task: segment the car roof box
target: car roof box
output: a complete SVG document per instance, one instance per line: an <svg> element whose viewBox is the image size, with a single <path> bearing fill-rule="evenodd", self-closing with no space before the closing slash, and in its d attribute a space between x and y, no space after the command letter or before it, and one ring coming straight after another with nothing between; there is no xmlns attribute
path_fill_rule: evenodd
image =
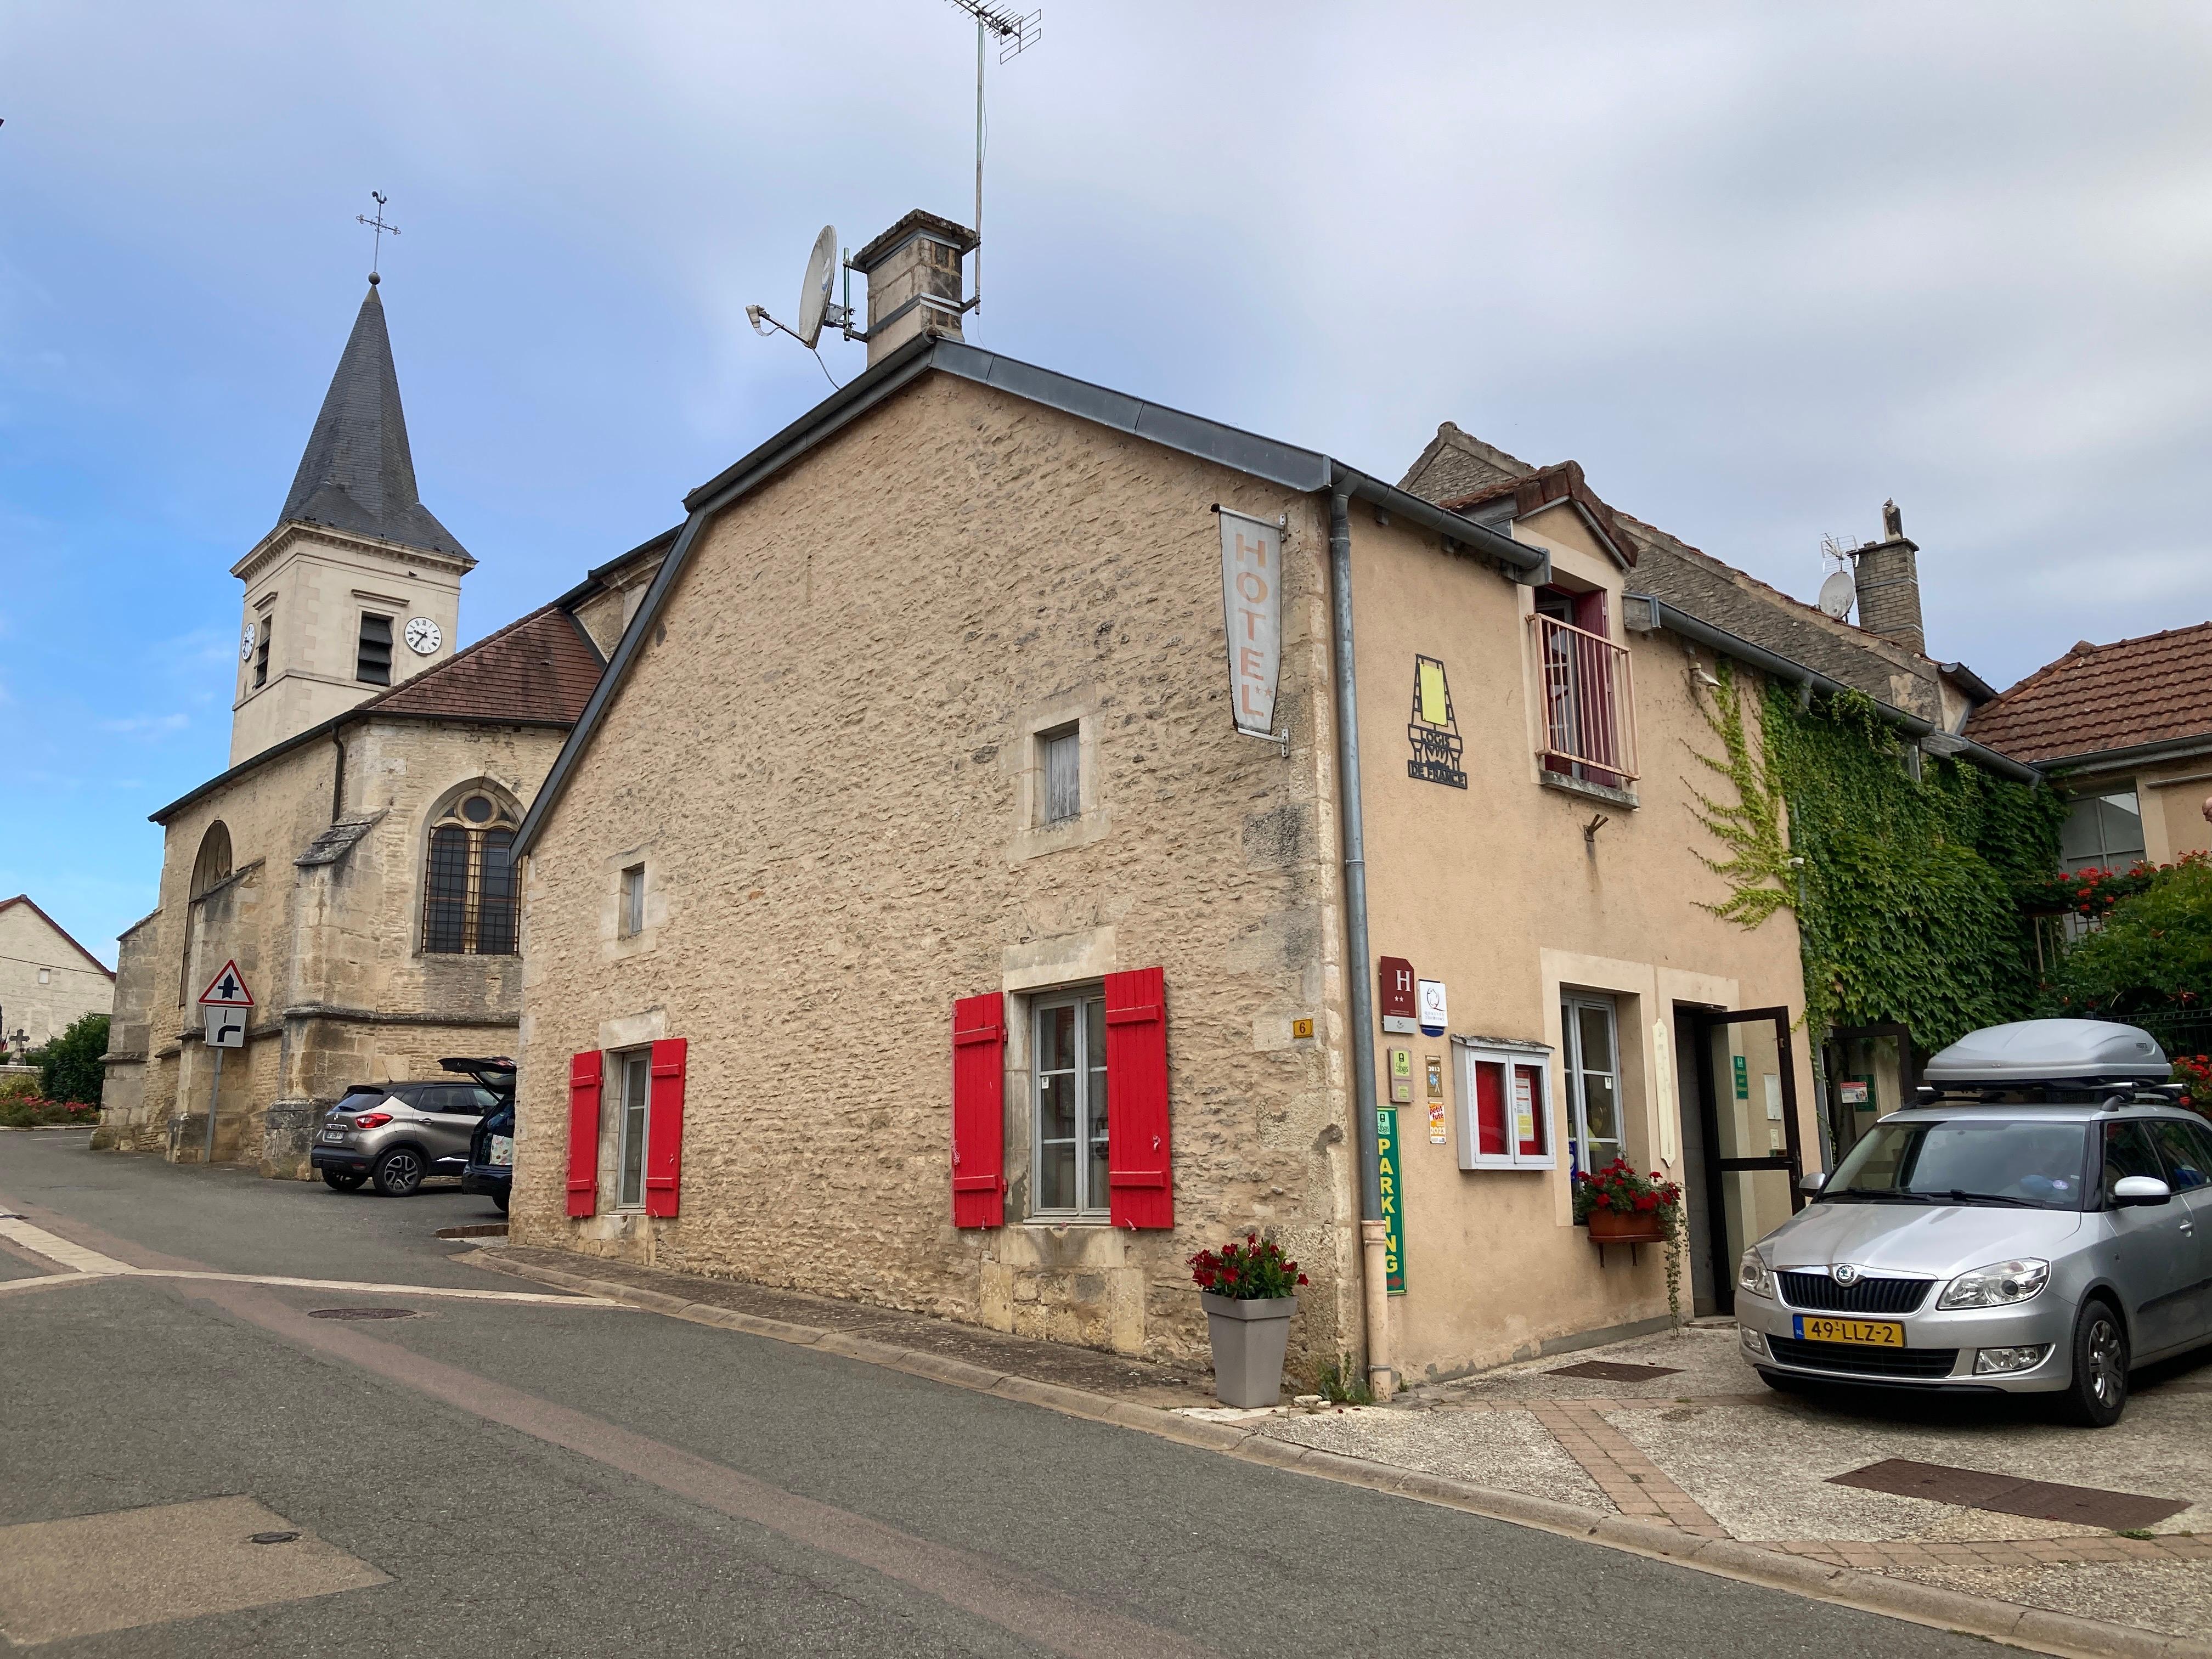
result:
<svg viewBox="0 0 2212 1659"><path fill-rule="evenodd" d="M1929 1084L2015 1085L2041 1082L2106 1080L2164 1082L2170 1074L2170 1064L2156 1041L2140 1028L2102 1021L2052 1018L2012 1023L1974 1031L1936 1054L1923 1068L1923 1079Z"/></svg>

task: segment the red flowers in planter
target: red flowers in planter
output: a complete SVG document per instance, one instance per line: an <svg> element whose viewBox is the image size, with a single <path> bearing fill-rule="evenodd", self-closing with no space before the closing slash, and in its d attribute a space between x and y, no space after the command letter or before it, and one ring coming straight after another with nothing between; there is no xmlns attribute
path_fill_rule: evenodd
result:
<svg viewBox="0 0 2212 1659"><path fill-rule="evenodd" d="M1603 1209L1621 1214L1660 1212L1669 1225L1681 1202L1681 1188L1658 1171L1639 1173L1622 1158L1618 1158L1595 1175L1577 1170L1574 1176L1574 1213L1577 1223L1585 1223L1593 1210Z"/></svg>
<svg viewBox="0 0 2212 1659"><path fill-rule="evenodd" d="M1195 1282L1201 1289L1231 1299L1245 1300L1289 1297L1309 1281L1293 1260L1286 1259L1279 1245L1271 1240L1262 1241L1256 1233L1249 1233L1242 1245L1233 1241L1218 1250L1203 1249L1188 1259Z"/></svg>

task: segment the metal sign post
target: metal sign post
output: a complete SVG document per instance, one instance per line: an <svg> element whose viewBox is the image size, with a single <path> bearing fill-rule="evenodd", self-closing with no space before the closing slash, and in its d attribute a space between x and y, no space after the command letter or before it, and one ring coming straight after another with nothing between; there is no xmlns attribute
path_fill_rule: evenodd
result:
<svg viewBox="0 0 2212 1659"><path fill-rule="evenodd" d="M244 1046L247 1018L254 1001L234 959L227 961L198 999L205 1018L204 1043L215 1052L215 1066L204 1146L204 1164L212 1164L224 1051Z"/></svg>

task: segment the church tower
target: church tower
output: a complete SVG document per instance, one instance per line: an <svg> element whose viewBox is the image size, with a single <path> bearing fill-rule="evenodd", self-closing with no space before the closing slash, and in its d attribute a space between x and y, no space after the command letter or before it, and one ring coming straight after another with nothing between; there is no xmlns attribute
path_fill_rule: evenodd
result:
<svg viewBox="0 0 2212 1659"><path fill-rule="evenodd" d="M419 499L377 277L374 274L276 526L231 569L245 586L230 764L234 765L395 686L453 653L461 579L476 562Z"/></svg>

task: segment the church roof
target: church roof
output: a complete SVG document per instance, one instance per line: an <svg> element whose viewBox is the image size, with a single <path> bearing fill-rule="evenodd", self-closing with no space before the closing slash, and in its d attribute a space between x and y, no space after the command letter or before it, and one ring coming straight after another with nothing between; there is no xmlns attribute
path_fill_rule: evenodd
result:
<svg viewBox="0 0 2212 1659"><path fill-rule="evenodd" d="M556 601L544 606L363 704L354 712L365 718L392 716L572 725L581 714L605 665L595 647L571 613Z"/></svg>
<svg viewBox="0 0 2212 1659"><path fill-rule="evenodd" d="M309 437L279 521L317 524L467 560L465 549L420 501L383 309L374 277Z"/></svg>

